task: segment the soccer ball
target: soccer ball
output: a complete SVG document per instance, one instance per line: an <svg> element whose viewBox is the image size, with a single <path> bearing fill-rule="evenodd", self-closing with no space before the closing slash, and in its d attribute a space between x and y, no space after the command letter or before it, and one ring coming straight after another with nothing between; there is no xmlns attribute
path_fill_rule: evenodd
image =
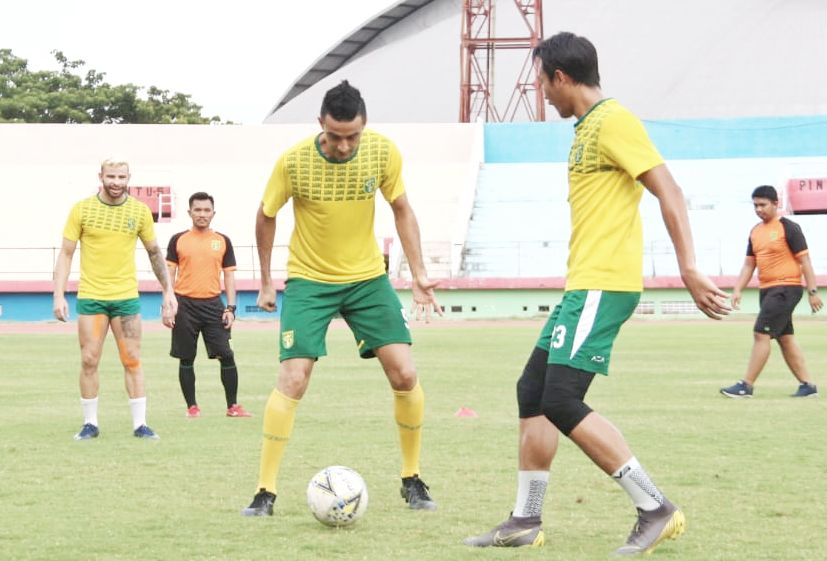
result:
<svg viewBox="0 0 827 561"><path fill-rule="evenodd" d="M317 520L326 525L340 527L352 524L364 515L368 504L368 493L366 485L362 477L353 469L342 466L329 466L320 471L312 477L307 488L307 501L311 512Z"/></svg>

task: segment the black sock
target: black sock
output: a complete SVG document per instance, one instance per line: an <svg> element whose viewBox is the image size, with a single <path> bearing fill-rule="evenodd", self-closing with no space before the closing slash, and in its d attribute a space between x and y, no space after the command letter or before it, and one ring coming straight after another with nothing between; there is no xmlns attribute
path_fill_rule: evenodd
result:
<svg viewBox="0 0 827 561"><path fill-rule="evenodd" d="M237 369L233 356L219 359L221 366L221 381L225 390L225 396L228 408L237 403L238 375Z"/></svg>
<svg viewBox="0 0 827 561"><path fill-rule="evenodd" d="M179 380L181 389L188 408L196 405L195 390L195 384L194 359L181 359L179 365Z"/></svg>

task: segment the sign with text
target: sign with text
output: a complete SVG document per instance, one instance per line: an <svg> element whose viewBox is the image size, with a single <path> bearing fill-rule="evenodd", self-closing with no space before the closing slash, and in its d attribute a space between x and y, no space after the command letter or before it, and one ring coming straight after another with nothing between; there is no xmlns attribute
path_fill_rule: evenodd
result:
<svg viewBox="0 0 827 561"><path fill-rule="evenodd" d="M129 194L149 206L155 222L169 222L174 216L172 190L170 186L130 186L128 189Z"/></svg>
<svg viewBox="0 0 827 561"><path fill-rule="evenodd" d="M810 178L794 178L788 179L786 186L786 207L794 214L827 214L827 177L814 177Z"/></svg>

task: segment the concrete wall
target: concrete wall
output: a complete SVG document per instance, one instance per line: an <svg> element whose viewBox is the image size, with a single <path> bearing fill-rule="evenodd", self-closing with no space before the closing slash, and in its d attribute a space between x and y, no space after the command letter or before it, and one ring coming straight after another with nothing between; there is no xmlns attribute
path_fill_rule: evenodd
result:
<svg viewBox="0 0 827 561"><path fill-rule="evenodd" d="M7 198L0 210L0 321L50 319L51 272L68 210L75 201L96 191L98 164L105 156L122 155L132 163L133 185L171 185L177 206L174 219L157 227L160 242L165 245L171 234L191 226L185 211L187 196L198 189L216 196L215 228L232 237L239 258L240 318L270 317L254 309L258 267L254 245L253 219L267 176L281 151L317 130L315 125L275 125L234 127L1 125L0 134L0 183ZM395 139L405 158L405 175L409 196L419 216L427 262L447 252L449 266L434 277L463 280L458 267L462 248L477 246L496 253L492 261L502 268L489 275L465 271L470 278L485 277L481 283L447 281L439 299L450 317L532 317L554 303L563 279L567 240L566 159L572 132L571 125L545 124L511 125L384 124L373 127ZM782 184L789 176L827 176L827 125L812 117L788 120L751 120L749 135L731 122L675 123L646 123L687 197L700 265L710 275L727 275L730 284L741 263L749 227L756 222L748 197L758 183ZM654 198L646 195L642 205L647 253L644 276L655 281L643 299L654 298L651 308L658 314L682 316L681 307L691 306L684 290L668 293L678 271ZM822 215L792 217L803 226L818 275L827 275L827 218ZM276 277L282 276L292 215L284 208L278 218L277 248L273 259ZM157 316L156 294L143 250L138 252L146 317ZM394 236L392 216L386 205L378 203L376 235L380 239ZM757 300L747 295L743 309L746 314L757 310ZM395 279L403 299L409 298L405 279ZM524 282L502 286L502 277L513 277ZM490 223L480 222L485 204ZM473 202L481 203L471 221Z"/></svg>
<svg viewBox="0 0 827 561"><path fill-rule="evenodd" d="M783 197L788 178L827 177L827 120L819 116L807 117L730 119L686 121L648 121L644 123L686 196L699 267L710 275L737 275L744 258L749 229L759 221L753 212L750 194L756 185L774 184ZM469 276L563 276L569 228L566 169L569 149L573 136L572 122L563 124L535 123L485 125L485 166L481 173L477 199L466 245L471 254ZM677 276L677 265L656 199L646 193L641 203L645 249L644 276ZM811 258L818 274L827 274L827 215L791 215L803 228L811 250Z"/></svg>
<svg viewBox="0 0 827 561"><path fill-rule="evenodd" d="M164 245L174 233L192 226L186 211L188 197L195 191L207 191L216 198L216 215L212 226L230 237L236 249L239 280L255 280L259 273L254 241L254 218L267 179L281 151L317 132L318 125L200 126L14 125L0 124L0 185L6 199L0 205L0 281L49 281L65 223L71 204L98 191L99 162L113 154L129 160L133 186L171 186L175 211L172 221L155 224L159 242ZM410 125L384 124L373 128L393 138L404 157L403 175L410 200L419 214L423 240L463 244L482 151L482 128L477 125ZM286 249L293 223L290 203L277 216L276 250L272 259L276 278L285 277ZM377 203L375 236L379 239L395 236L392 212L380 197ZM146 253L138 250L140 279L153 279Z"/></svg>

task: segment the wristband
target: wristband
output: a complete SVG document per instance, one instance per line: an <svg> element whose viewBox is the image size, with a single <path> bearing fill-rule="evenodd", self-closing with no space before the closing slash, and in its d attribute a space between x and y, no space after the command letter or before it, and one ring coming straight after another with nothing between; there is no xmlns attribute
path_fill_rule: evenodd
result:
<svg viewBox="0 0 827 561"><path fill-rule="evenodd" d="M225 311L229 311L230 312L235 316L237 307L236 305L227 305L225 309Z"/></svg>
<svg viewBox="0 0 827 561"><path fill-rule="evenodd" d="M816 295L818 291L817 288L812 288L814 289L809 289L808 292L809 295Z"/></svg>

